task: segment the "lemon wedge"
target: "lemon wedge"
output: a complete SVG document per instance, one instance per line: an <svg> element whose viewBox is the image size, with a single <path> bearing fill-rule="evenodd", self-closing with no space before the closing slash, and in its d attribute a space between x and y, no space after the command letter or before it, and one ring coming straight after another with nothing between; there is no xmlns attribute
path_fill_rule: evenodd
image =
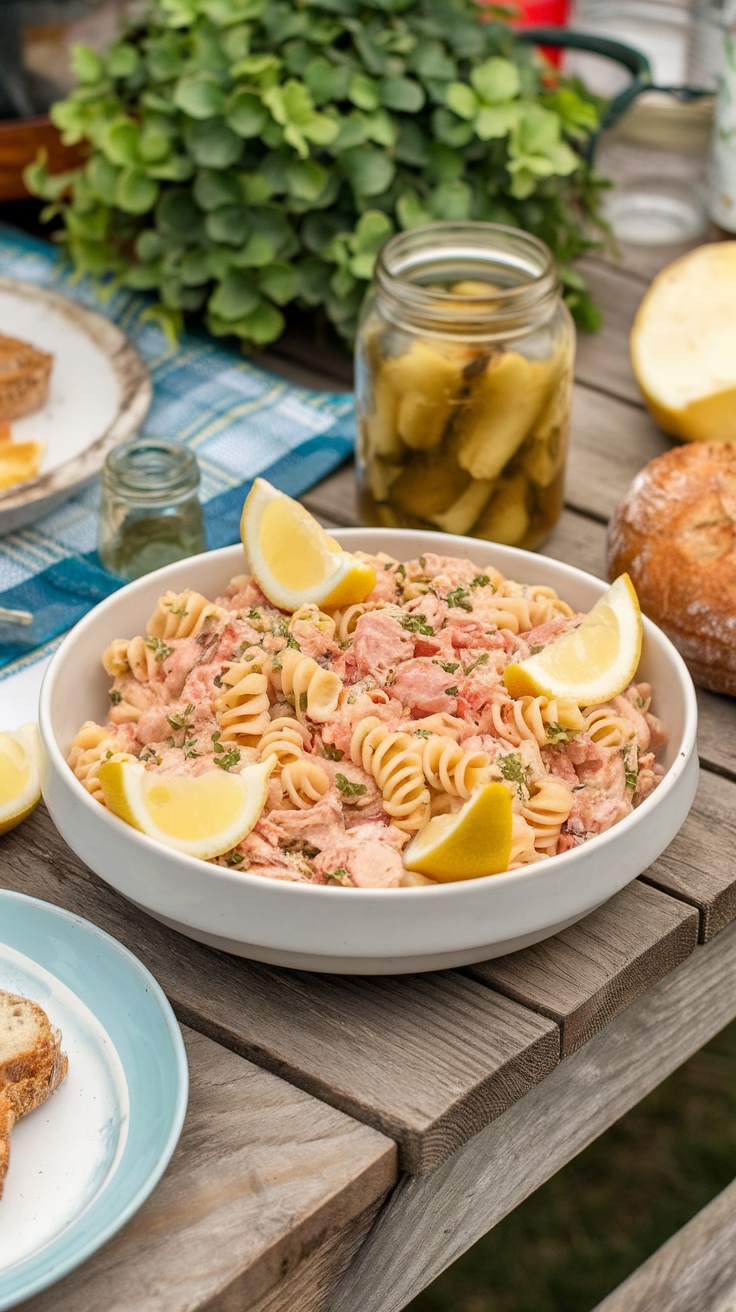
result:
<svg viewBox="0 0 736 1312"><path fill-rule="evenodd" d="M429 877L439 882L453 882L497 874L507 869L511 850L512 828L512 801L510 792L501 782L490 782L477 789L457 812L434 817L409 843L402 854L406 869Z"/></svg>
<svg viewBox="0 0 736 1312"><path fill-rule="evenodd" d="M245 502L241 522L241 538L254 577L263 592L276 607L293 612L303 605L312 603L322 606L341 606L365 600L375 584L376 576L372 567L341 548L305 508L262 478L256 478Z"/></svg>
<svg viewBox="0 0 736 1312"><path fill-rule="evenodd" d="M509 664L504 672L504 681L510 696L541 695L551 698L571 697L582 707L604 702L620 693L633 679L640 660L642 641L642 623L638 598L628 574L624 573L617 578L579 625L548 644L543 650L520 663Z"/></svg>
<svg viewBox="0 0 736 1312"><path fill-rule="evenodd" d="M136 761L108 761L100 765L99 778L107 807L119 817L148 836L185 854L209 860L233 848L247 836L261 815L266 799L268 778L275 763L272 758L265 762L247 766L239 773L233 774L218 768L196 777L182 775L166 776L147 771L144 765Z"/></svg>
<svg viewBox="0 0 736 1312"><path fill-rule="evenodd" d="M630 335L630 351L633 370L653 419L667 432L685 440L736 441L736 241L704 244L673 262L653 280L639 307Z"/></svg>
<svg viewBox="0 0 736 1312"><path fill-rule="evenodd" d="M0 732L0 834L4 834L16 826L34 810L40 799L40 763L42 750L39 732L36 723L28 723L17 730Z"/></svg>
<svg viewBox="0 0 736 1312"><path fill-rule="evenodd" d="M45 444L36 441L18 442L4 442L0 450L0 488L10 487L17 483L24 482L36 477L39 472L45 450Z"/></svg>

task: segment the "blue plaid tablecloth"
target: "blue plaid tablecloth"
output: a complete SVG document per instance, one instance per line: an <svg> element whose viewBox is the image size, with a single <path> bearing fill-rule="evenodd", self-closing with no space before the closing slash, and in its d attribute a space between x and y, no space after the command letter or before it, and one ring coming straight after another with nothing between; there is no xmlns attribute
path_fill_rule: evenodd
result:
<svg viewBox="0 0 736 1312"><path fill-rule="evenodd" d="M145 435L178 440L196 452L201 472L200 494L204 509L208 549L238 542L241 507L254 477L262 475L294 497L304 492L348 457L354 445L354 411L352 394L312 391L286 382L209 337L185 334L173 348L157 325L143 318L149 302L141 296L118 290L102 301L92 281L75 279L71 267L53 246L0 224L0 274L59 291L112 319L126 333L149 368L153 382L153 401L141 431ZM60 635L124 581L103 570L95 550L99 497L99 478L44 517L0 539L0 605L32 611L35 623L27 629L0 624L0 681L48 655Z"/></svg>

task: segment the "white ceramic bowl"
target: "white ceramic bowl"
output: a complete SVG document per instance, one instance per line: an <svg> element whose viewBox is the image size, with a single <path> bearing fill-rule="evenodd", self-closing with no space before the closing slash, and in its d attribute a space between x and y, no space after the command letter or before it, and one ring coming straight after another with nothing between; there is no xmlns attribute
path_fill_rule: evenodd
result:
<svg viewBox="0 0 736 1312"><path fill-rule="evenodd" d="M283 882L218 867L174 852L126 825L92 799L65 764L70 743L84 719L106 722L109 680L100 663L101 652L115 638L140 633L162 592L192 586L211 598L223 591L230 578L247 568L239 545L191 558L137 580L100 604L67 635L49 666L41 692L40 726L48 757L43 793L57 828L78 856L110 885L158 919L193 938L245 957L307 970L369 974L388 974L454 967L505 954L545 938L586 915L647 868L672 840L688 813L697 784L696 703L692 682L680 656L666 637L647 620L639 676L654 685L654 709L666 723L670 739L661 758L667 773L655 791L637 810L607 832L569 852L523 870L439 886L388 890L344 889ZM350 529L335 534L346 548L388 552L399 559L410 559L429 549L495 566L515 581L551 585L576 608L587 612L607 586L588 574L539 555L449 535L409 531Z"/></svg>

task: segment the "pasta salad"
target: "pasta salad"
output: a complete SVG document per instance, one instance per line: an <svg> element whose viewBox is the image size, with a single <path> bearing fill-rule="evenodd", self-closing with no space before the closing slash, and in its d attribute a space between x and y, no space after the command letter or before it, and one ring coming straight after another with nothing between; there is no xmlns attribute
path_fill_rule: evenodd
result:
<svg viewBox="0 0 736 1312"><path fill-rule="evenodd" d="M357 553L376 569L377 582L365 601L333 610L306 604L290 615L270 604L251 575L237 575L214 601L192 590L163 594L142 635L114 640L101 657L111 681L107 724L85 723L77 734L67 760L87 792L104 805L98 770L105 760L137 760L157 775L198 775L217 769L236 772L257 761L273 760L266 802L256 826L235 848L214 859L219 866L275 879L345 887L390 888L434 882L403 867L402 849L434 816L458 810L483 782L501 781L512 798L511 870L554 858L609 828L631 812L655 787L664 772L654 756L666 739L662 724L650 710L651 687L635 681L607 703L580 708L575 698L510 697L502 680L505 667L536 652L583 620L551 587L518 584L492 567L429 552L409 562Z"/></svg>

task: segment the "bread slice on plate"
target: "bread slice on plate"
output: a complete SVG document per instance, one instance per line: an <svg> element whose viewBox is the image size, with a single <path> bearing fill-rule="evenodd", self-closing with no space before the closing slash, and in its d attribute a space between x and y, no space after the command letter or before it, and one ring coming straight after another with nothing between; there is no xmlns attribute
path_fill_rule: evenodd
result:
<svg viewBox="0 0 736 1312"><path fill-rule="evenodd" d="M0 1191L8 1163L10 1133L15 1122L42 1104L59 1086L66 1075L68 1067L67 1057L61 1050L61 1035L52 1026L44 1010L32 1000L0 989Z"/></svg>
<svg viewBox="0 0 736 1312"><path fill-rule="evenodd" d="M13 420L40 408L46 403L53 360L53 355L39 350L27 342L0 334L0 421Z"/></svg>

